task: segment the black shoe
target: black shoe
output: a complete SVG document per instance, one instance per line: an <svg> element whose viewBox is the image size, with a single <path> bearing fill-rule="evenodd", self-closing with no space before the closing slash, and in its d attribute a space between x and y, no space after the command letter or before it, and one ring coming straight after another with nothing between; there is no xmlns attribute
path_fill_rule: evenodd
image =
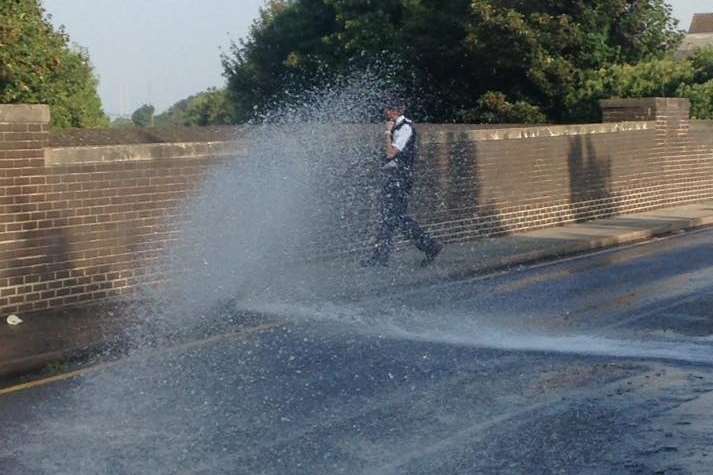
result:
<svg viewBox="0 0 713 475"><path fill-rule="evenodd" d="M442 251L444 246L439 242L434 242L430 249L426 252L426 257L421 261L420 266L422 267L426 267L433 263L435 259Z"/></svg>
<svg viewBox="0 0 713 475"><path fill-rule="evenodd" d="M388 263L387 259L382 258L375 256L371 256L360 261L360 266L364 268L377 267L388 267Z"/></svg>

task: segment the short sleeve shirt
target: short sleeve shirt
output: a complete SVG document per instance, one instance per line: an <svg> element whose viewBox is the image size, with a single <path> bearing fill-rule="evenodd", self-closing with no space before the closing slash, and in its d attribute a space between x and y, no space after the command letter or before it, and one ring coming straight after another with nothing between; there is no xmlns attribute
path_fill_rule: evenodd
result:
<svg viewBox="0 0 713 475"><path fill-rule="evenodd" d="M413 134L413 128L409 124L405 124L394 132L392 140L392 146L399 150L399 151L403 151L406 146L411 138ZM395 126L399 125L405 120L405 116L401 116L395 121Z"/></svg>

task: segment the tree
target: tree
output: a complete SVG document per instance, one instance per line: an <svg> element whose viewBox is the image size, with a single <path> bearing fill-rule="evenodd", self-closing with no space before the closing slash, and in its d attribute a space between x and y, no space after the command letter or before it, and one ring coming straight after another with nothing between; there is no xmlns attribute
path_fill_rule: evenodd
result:
<svg viewBox="0 0 713 475"><path fill-rule="evenodd" d="M330 37L336 30L336 11L324 0L270 0L261 10L259 18L254 22L247 39L232 44L229 52L222 57L225 75L228 81L227 87L230 100L233 105L233 116L237 122L245 122L266 111L276 102L284 98L289 91L308 87L326 70L336 70L337 59L341 56L338 47Z"/></svg>
<svg viewBox="0 0 713 475"><path fill-rule="evenodd" d="M232 111L232 107L225 89L220 89L210 88L210 89L177 102L173 105L165 112L156 116L155 121L156 126L162 127L169 126L194 126L225 125L233 123Z"/></svg>
<svg viewBox="0 0 713 475"><path fill-rule="evenodd" d="M662 0L600 0L564 2L560 0L310 0L273 0L266 5L246 40L233 45L223 59L229 94L239 121L255 118L294 91L329 82L355 65L375 64L387 71L397 71L404 90L416 107L416 118L446 122L479 115L485 106L500 97L523 112L516 114L494 114L493 120L542 117L532 111L541 111L550 120L585 120L590 118L569 114L566 102L591 72L608 66L661 58L679 42L681 37L668 5Z"/></svg>
<svg viewBox="0 0 713 475"><path fill-rule="evenodd" d="M525 124L530 123L534 124L547 122L547 118L543 112L537 107L523 101L518 101L514 103L510 102L503 93L492 91L487 92L479 99L477 107L471 110L463 112L463 115L458 117L459 121L470 123L521 123Z"/></svg>
<svg viewBox="0 0 713 475"><path fill-rule="evenodd" d="M133 121L127 118L123 117L119 117L114 119L113 119L110 124L111 129L112 128L131 128L135 127L135 125Z"/></svg>
<svg viewBox="0 0 713 475"><path fill-rule="evenodd" d="M676 30L677 22L671 15L671 8L662 0L601 0L566 2L555 0L519 0L507 1L474 0L467 47L476 61L489 66L482 81L491 84L498 84L500 89L518 99L523 99L538 105L555 121L592 119L571 114L566 99L580 87L588 72L613 65L631 63L662 57L680 42L681 36Z"/></svg>
<svg viewBox="0 0 713 475"><path fill-rule="evenodd" d="M191 126L223 125L232 123L232 116L228 97L225 90L208 89L209 90L199 94L189 102L185 112L185 118L182 125Z"/></svg>
<svg viewBox="0 0 713 475"><path fill-rule="evenodd" d="M691 102L691 117L695 119L705 119L709 120L713 119L713 79L704 83L690 84L682 85L677 92L677 96L688 98Z"/></svg>
<svg viewBox="0 0 713 475"><path fill-rule="evenodd" d="M135 126L143 128L148 127L152 127L154 124L154 115L155 109L153 105L148 104L144 104L132 113L131 119Z"/></svg>
<svg viewBox="0 0 713 475"><path fill-rule="evenodd" d="M678 61L670 58L648 60L635 64L618 64L588 72L581 86L567 97L566 101L572 113L584 117L594 116L598 110L598 99L610 97L636 98L641 97L685 97L691 100L693 118L702 119L713 118L713 53L713 48L698 50L691 58Z"/></svg>
<svg viewBox="0 0 713 475"><path fill-rule="evenodd" d="M189 96L188 98L182 99L171 106L165 111L155 116L154 119L155 126L160 127L167 127L183 125L185 118L185 112L190 102L196 96Z"/></svg>
<svg viewBox="0 0 713 475"><path fill-rule="evenodd" d="M50 106L53 127L99 127L108 125L108 120L103 111L97 92L98 80L94 74L86 51L69 45L69 37L62 28L54 29L38 0L0 0L0 103L45 103Z"/></svg>
<svg viewBox="0 0 713 475"><path fill-rule="evenodd" d="M665 59L645 61L632 65L628 64L616 64L585 72L580 84L576 89L570 89L565 98L565 106L569 116L598 122L600 113L598 100L613 97L631 98L636 97L649 97L674 96L681 85L692 81L694 72L690 62L678 62L670 58Z"/></svg>

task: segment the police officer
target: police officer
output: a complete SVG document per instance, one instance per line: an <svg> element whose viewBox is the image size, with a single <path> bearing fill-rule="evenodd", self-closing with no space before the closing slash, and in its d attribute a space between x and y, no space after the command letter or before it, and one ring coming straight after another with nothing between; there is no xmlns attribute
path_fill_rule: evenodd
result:
<svg viewBox="0 0 713 475"><path fill-rule="evenodd" d="M425 257L421 263L422 266L429 265L442 250L443 245L428 235L413 218L407 215L408 197L413 184L415 159L417 155L417 146L418 138L413 122L404 116L405 103L399 99L390 101L385 107L385 114L388 121L385 133L386 137L386 159L381 169L383 182L380 205L380 224L377 236L377 241L372 256L362 263L366 265L387 265L392 248L394 231L398 229L424 253Z"/></svg>

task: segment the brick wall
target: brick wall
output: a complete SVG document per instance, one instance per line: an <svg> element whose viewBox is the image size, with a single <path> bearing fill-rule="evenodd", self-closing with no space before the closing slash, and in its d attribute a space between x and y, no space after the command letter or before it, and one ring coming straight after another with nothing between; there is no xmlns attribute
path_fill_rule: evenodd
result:
<svg viewBox="0 0 713 475"><path fill-rule="evenodd" d="M429 228L445 241L455 241L557 225L575 221L592 219L661 206L658 198L663 182L656 168L655 157L650 154L651 144L655 141L656 127L653 121L599 125L542 127L499 133L472 132L454 140L444 137L427 138L424 142L421 180L415 192L418 197L416 213L422 220L430 222Z"/></svg>
<svg viewBox="0 0 713 475"><path fill-rule="evenodd" d="M0 179L4 185L1 192L0 257L0 312L31 312L110 298L129 291L153 266L161 252L174 239L178 218L178 206L200 182L202 176L219 161L235 153L233 144L221 143L189 144L161 144L114 148L106 147L47 149L49 112L44 106L0 106Z"/></svg>
<svg viewBox="0 0 713 475"><path fill-rule="evenodd" d="M52 238L49 232L45 235L45 228L40 226L52 206L37 197L50 183L44 171L44 149L47 144L49 117L49 109L44 106L17 105L0 107L0 180L2 184L0 191L0 260L2 268L0 275L0 308L10 310L18 309L20 305L32 305L42 299L41 293L45 290L37 275L24 269L43 262L48 253L35 250L30 242L36 237L51 244Z"/></svg>
<svg viewBox="0 0 713 475"><path fill-rule="evenodd" d="M38 266L22 269L50 285L31 306L34 311L45 305L55 307L114 297L133 290L137 283L159 280L161 275L148 276L147 271L158 272L157 262L164 249L175 241L181 218L179 214L180 206L200 184L203 176L213 167L237 152L230 143L165 144L121 147L93 147L54 149L47 150L44 169L48 183L39 196L49 211L38 224L40 232L24 245L46 256ZM19 310L30 308L27 302ZM52 265L46 268L48 256Z"/></svg>
<svg viewBox="0 0 713 475"><path fill-rule="evenodd" d="M541 127L503 131L465 131L458 137L439 135L427 137L424 142L420 185L417 190L416 213L436 235L447 241L454 241L534 229L688 203L713 198L713 122L695 121L691 127L689 100L653 98L601 101L604 124L594 125Z"/></svg>
<svg viewBox="0 0 713 475"><path fill-rule="evenodd" d="M161 279L161 269L156 265L164 249L176 242L181 206L201 184L206 173L226 160L250 159L245 142L163 143L108 146L47 148L49 113L45 106L0 106L0 207L0 313L37 311L111 298L131 291L139 281ZM675 99L603 100L603 124L485 129L474 126L421 125L422 142L417 181L412 197L412 211L439 239L454 242L675 205L713 197L713 124L689 121L687 101ZM336 235L314 245L328 254L366 249L373 234L376 196L366 194L360 205L344 211L348 218L330 230ZM364 127L354 133L365 143L377 144L381 139L380 127Z"/></svg>

